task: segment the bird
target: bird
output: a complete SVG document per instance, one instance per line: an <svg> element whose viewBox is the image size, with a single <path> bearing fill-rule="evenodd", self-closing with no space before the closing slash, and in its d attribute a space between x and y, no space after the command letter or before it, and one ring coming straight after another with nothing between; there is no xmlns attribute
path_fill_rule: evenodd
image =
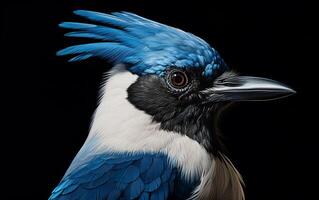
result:
<svg viewBox="0 0 319 200"><path fill-rule="evenodd" d="M74 14L84 22L69 21L60 23L59 27L69 30L65 37L85 39L90 42L70 46L58 51L56 56L67 56L70 62L77 62L93 58L100 59L109 65L106 70L107 76L102 84L99 102L93 117L89 133L84 144L71 163L62 179L51 193L49 200L97 199L95 200L136 199L144 200L189 199L235 200L245 200L243 178L227 156L221 134L216 123L223 110L234 102L247 101L262 101L278 99L292 95L296 92L287 86L271 79L251 76L242 76L230 69L217 51L202 39L188 32L127 12L104 13L87 10L75 10Z"/></svg>

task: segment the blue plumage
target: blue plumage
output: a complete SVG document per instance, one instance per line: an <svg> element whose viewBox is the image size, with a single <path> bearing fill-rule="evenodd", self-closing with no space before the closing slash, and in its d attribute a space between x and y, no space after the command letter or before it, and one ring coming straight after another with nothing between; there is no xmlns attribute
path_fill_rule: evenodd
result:
<svg viewBox="0 0 319 200"><path fill-rule="evenodd" d="M262 78L237 75L226 71L227 67L219 54L204 41L197 36L172 27L149 20L128 12L117 12L110 14L81 10L76 10L75 14L86 19L87 23L71 22L62 22L59 27L71 30L64 36L90 39L92 42L67 47L57 52L58 56L70 56L70 62L80 61L95 57L106 60L112 64L122 64L112 71L102 91L103 96L95 113L89 136L60 183L53 191L50 200L80 200L93 199L100 200L135 199L146 200L187 199L192 198L244 199L241 177L230 161L223 154L219 134L211 122L218 120L218 115L225 105L232 101L263 100L274 99L292 94L294 91L276 82ZM158 76L142 76L150 74Z"/></svg>
<svg viewBox="0 0 319 200"><path fill-rule="evenodd" d="M62 22L59 27L72 30L64 36L90 39L94 42L67 47L57 52L58 56L71 56L69 61L73 62L85 60L94 57L104 59L113 64L124 64L129 71L137 75L154 74L163 76L168 67L200 69L205 77L209 77L226 70L226 66L217 52L201 39L194 35L172 27L149 20L128 12L118 12L110 14L105 14L91 11L77 10L75 14L86 19L89 23L69 22ZM143 152L143 153L114 152L104 151L88 160L84 164L73 169L66 175L52 193L50 200L85 199L143 199L147 200L182 199L187 199L198 184L200 177L196 177L192 180L187 180L182 176L180 168L169 162L167 155L160 153Z"/></svg>
<svg viewBox="0 0 319 200"><path fill-rule="evenodd" d="M183 179L177 167L170 163L166 155L158 153L113 153L109 154L97 155L81 167L73 171L64 178L52 193L50 200L54 200L75 199L75 195L79 200L90 199L149 199L160 200L165 199L169 196L175 199L184 199L188 197L198 182L200 180L187 181ZM179 187L185 187L186 184L187 191ZM176 191L182 191L183 193L176 193Z"/></svg>
<svg viewBox="0 0 319 200"><path fill-rule="evenodd" d="M172 66L184 68L194 67L203 68L203 75L207 76L211 76L219 70L225 71L226 66L217 52L204 41L198 37L190 33L146 19L131 13L125 12L117 12L110 14L106 14L90 11L82 10L78 10L73 13L97 24L80 23L74 22L64 22L60 24L60 27L74 30L65 36L93 39L99 42L77 45L65 48L56 54L61 56L68 55L74 56L69 61L79 61L87 59L91 57L98 57L106 60L113 64L117 64L121 63L126 64L127 68L132 72L140 75L149 74L154 74L163 75L166 68Z"/></svg>

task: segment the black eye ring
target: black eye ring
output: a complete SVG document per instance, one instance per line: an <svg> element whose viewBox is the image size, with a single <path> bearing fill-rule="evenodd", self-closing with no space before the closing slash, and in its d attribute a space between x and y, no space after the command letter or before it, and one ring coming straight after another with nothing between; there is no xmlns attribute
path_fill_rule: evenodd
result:
<svg viewBox="0 0 319 200"><path fill-rule="evenodd" d="M177 90L181 90L186 89L189 84L189 79L187 75L184 71L176 69L174 69L168 73L167 79L169 86Z"/></svg>

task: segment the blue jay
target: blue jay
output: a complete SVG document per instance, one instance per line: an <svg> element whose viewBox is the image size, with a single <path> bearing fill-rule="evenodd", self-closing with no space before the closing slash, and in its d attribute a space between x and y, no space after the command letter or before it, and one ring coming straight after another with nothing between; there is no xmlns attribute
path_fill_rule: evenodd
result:
<svg viewBox="0 0 319 200"><path fill-rule="evenodd" d="M70 62L85 60L92 57L97 57L105 60L114 66L108 73L108 78L103 85L101 98L95 113L88 137L58 185L51 194L49 200L92 199L139 199L143 200L188 199L238 200L244 200L243 183L242 178L231 162L223 153L223 146L215 123L222 109L231 102L238 101L268 100L281 98L293 94L293 90L282 84L268 79L248 76L240 76L230 70L217 52L202 39L190 33L126 12L117 12L110 14L76 9L75 14L85 19L87 23L63 22L60 27L72 30L65 36L91 39L95 42L67 47L57 52L57 56L70 56Z"/></svg>

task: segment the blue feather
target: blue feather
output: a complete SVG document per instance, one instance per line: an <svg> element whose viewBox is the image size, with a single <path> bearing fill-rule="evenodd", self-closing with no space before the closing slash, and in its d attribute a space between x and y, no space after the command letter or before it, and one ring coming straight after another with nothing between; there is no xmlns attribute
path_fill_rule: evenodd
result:
<svg viewBox="0 0 319 200"><path fill-rule="evenodd" d="M97 22L108 24L121 27L124 27L128 25L128 22L124 21L119 18L115 17L111 15L98 12L93 11L81 10L75 10L74 13L75 14L77 15L91 20Z"/></svg>
<svg viewBox="0 0 319 200"><path fill-rule="evenodd" d="M172 169L171 168L167 168L169 169L165 170L161 176L161 181L163 182L167 182L170 178L172 173Z"/></svg>
<svg viewBox="0 0 319 200"><path fill-rule="evenodd" d="M72 46L64 49L57 52L57 55L62 56L62 55L79 54L91 54L97 56L97 55L103 58L108 59L112 62L116 64L118 60L120 60L124 58L132 53L131 49L118 43L112 43L103 42L99 43L94 43L78 45ZM70 61L74 61L71 58Z"/></svg>
<svg viewBox="0 0 319 200"><path fill-rule="evenodd" d="M139 170L136 166L132 165L130 165L129 167L128 165L128 169L127 167L124 172L120 178L121 179L114 179L123 183L129 183L133 181L134 179L135 181L137 177L138 178L140 174L139 175Z"/></svg>
<svg viewBox="0 0 319 200"><path fill-rule="evenodd" d="M63 22L59 24L59 27L63 28L76 29L76 30L78 29L82 30L80 29L87 29L97 27L97 25L85 23L71 22Z"/></svg>
<svg viewBox="0 0 319 200"><path fill-rule="evenodd" d="M138 197L144 190L144 185L143 181L139 178L137 179L133 182L129 184L128 188L125 190L124 195L125 199L134 199Z"/></svg>
<svg viewBox="0 0 319 200"><path fill-rule="evenodd" d="M69 60L69 62L75 62L85 60L93 56L93 54L81 54L79 55L74 57Z"/></svg>
<svg viewBox="0 0 319 200"><path fill-rule="evenodd" d="M169 195L169 187L168 183L163 183L160 189L161 190L163 191L164 195L164 199L167 199Z"/></svg>
<svg viewBox="0 0 319 200"><path fill-rule="evenodd" d="M152 156L148 155L146 155L140 160L139 165L139 169L141 174L144 173L148 168L149 170L149 168L152 163Z"/></svg>
<svg viewBox="0 0 319 200"><path fill-rule="evenodd" d="M159 178L162 173L164 168L164 164L162 160L163 159L161 156L157 156L153 158L153 161L150 168L155 169L153 170L146 171L144 175L142 175L143 179L147 180L146 181L146 182L150 182L157 178L158 176Z"/></svg>
<svg viewBox="0 0 319 200"><path fill-rule="evenodd" d="M63 190L63 194L67 194L72 192L79 187L77 184L73 184L75 185L72 185Z"/></svg>
<svg viewBox="0 0 319 200"><path fill-rule="evenodd" d="M108 41L106 40L108 39L103 36L97 34L84 31L78 31L74 32L70 32L65 34L66 37L71 37L86 38L95 39L104 41Z"/></svg>
<svg viewBox="0 0 319 200"><path fill-rule="evenodd" d="M145 23L154 23L154 24L157 22L152 21L142 17L135 14L123 11L124 12L114 12L111 14L120 18L129 22L142 23L142 22Z"/></svg>
<svg viewBox="0 0 319 200"><path fill-rule="evenodd" d="M127 161L120 163L113 167L115 168L112 169L121 169L129 167L131 165L133 164L131 163L135 160L130 160L132 161Z"/></svg>
<svg viewBox="0 0 319 200"><path fill-rule="evenodd" d="M146 192L145 192L140 196L139 200L149 200L149 198L150 194Z"/></svg>
<svg viewBox="0 0 319 200"><path fill-rule="evenodd" d="M75 56L71 61L79 61L94 57L98 57L106 60L113 64L124 63L131 72L139 75L150 74L164 75L167 67L174 66L184 68L201 68L203 71L203 76L211 76L220 71L225 71L227 67L224 62L216 51L208 45L205 41L194 35L172 27L152 21L134 14L126 12L117 12L110 14L106 14L92 11L78 10L73 13L93 22L99 23L102 25L88 24L90 23L67 22L61 23L59 27L75 30L75 31L64 34L69 37L78 37L103 41L97 43L85 44L68 47L58 52L57 55L62 56L68 55Z"/></svg>
<svg viewBox="0 0 319 200"><path fill-rule="evenodd" d="M161 183L161 179L159 177L157 178L151 182L145 185L145 191L149 192L153 192L155 190L160 187Z"/></svg>
<svg viewBox="0 0 319 200"><path fill-rule="evenodd" d="M150 200L165 200L165 194L164 189L160 189L162 190L158 190L153 193L152 194Z"/></svg>
<svg viewBox="0 0 319 200"><path fill-rule="evenodd" d="M170 164L166 155L153 153L117 153L107 154L97 155L79 168L74 169L69 173L65 177L52 193L50 200L62 200L77 199L82 200L91 199L95 199L99 200L104 199L166 199L170 197L174 199L185 199L189 197L190 193L196 186L193 182L189 182L181 177L176 175L179 168ZM182 189L187 187L186 191ZM178 184L175 185L176 180Z"/></svg>
<svg viewBox="0 0 319 200"><path fill-rule="evenodd" d="M111 179L112 176L110 175L114 172L111 171L111 172L106 173L103 175L97 178L92 181L91 181L84 185L82 186L85 187L87 189L92 189L100 186L104 184Z"/></svg>
<svg viewBox="0 0 319 200"><path fill-rule="evenodd" d="M108 27L89 24L84 23L70 22L65 22L60 24L60 27L64 28L80 30L74 32L66 33L65 36L70 37L80 37L94 39L98 39L104 41L116 41L128 46L134 48L138 46L142 46L143 44L139 39L129 34L122 30L117 29Z"/></svg>
<svg viewBox="0 0 319 200"><path fill-rule="evenodd" d="M116 200L120 197L121 193L121 191L119 190L115 190L111 191L108 195L108 198L106 199L111 200Z"/></svg>

